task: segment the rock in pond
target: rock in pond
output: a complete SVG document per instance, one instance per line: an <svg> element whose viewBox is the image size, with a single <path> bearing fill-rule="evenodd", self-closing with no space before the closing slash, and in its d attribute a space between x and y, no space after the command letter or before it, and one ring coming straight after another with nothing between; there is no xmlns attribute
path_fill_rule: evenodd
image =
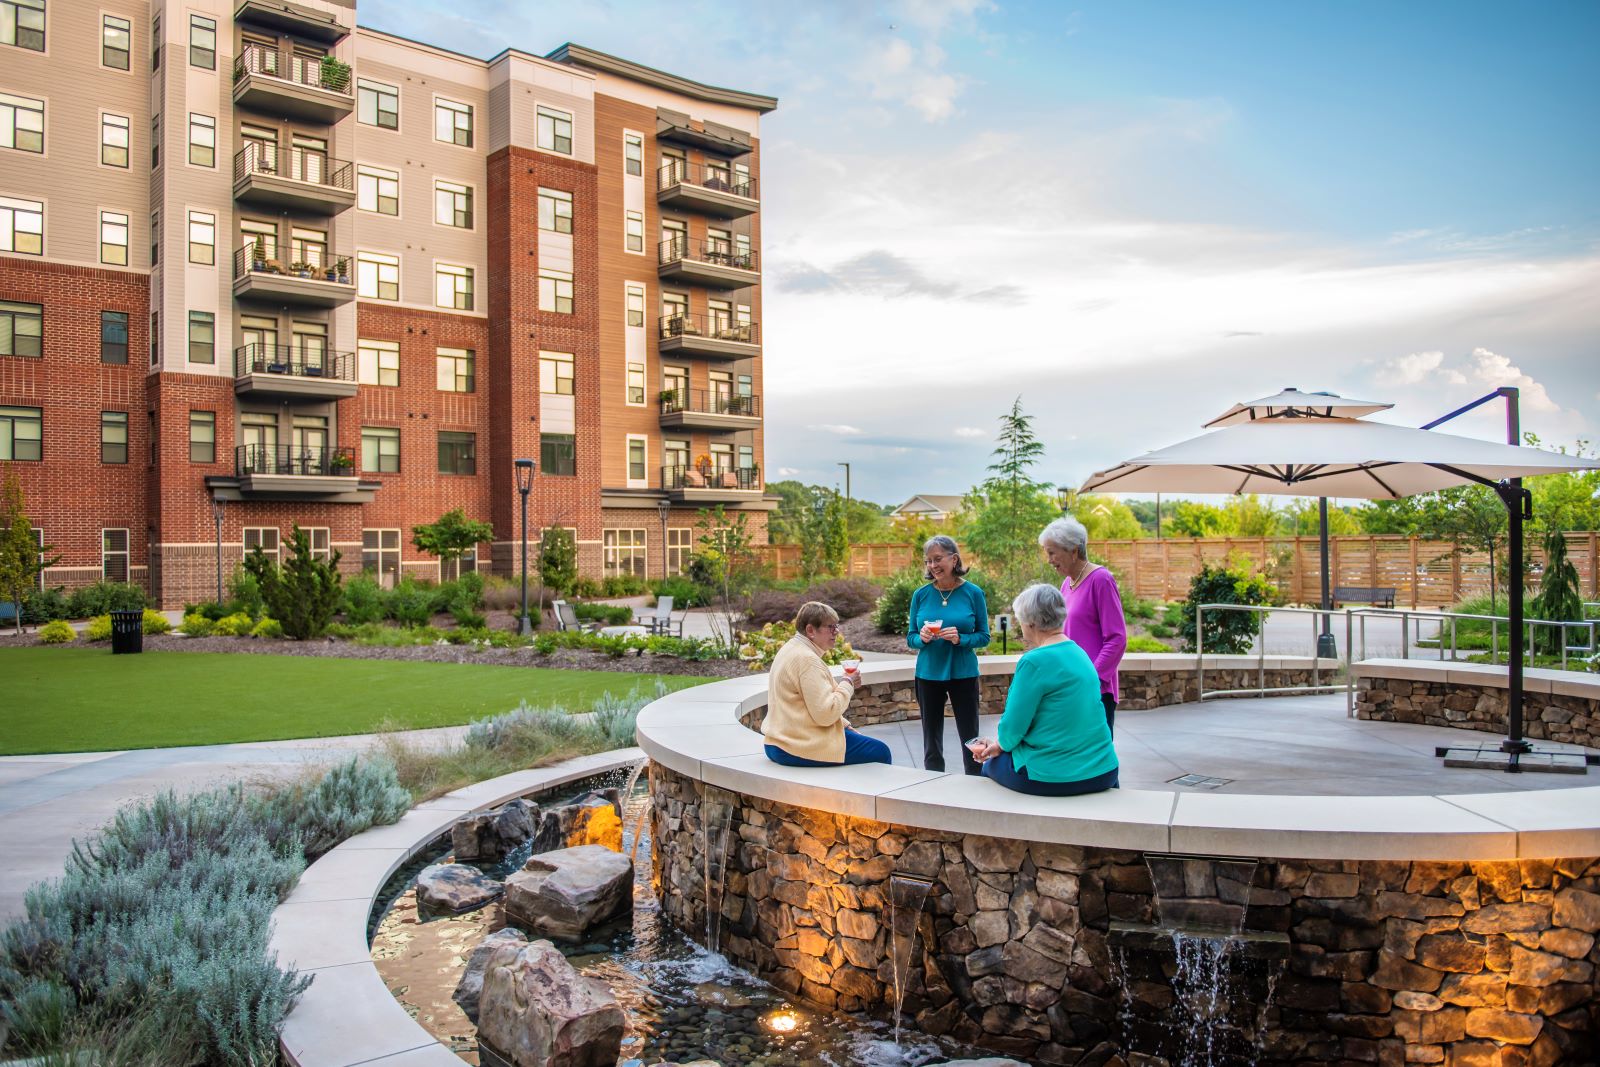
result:
<svg viewBox="0 0 1600 1067"><path fill-rule="evenodd" d="M633 865L627 857L598 845L584 845L531 856L523 869L506 879L505 915L508 922L540 936L571 942L582 940L588 929L629 913L632 907Z"/></svg>
<svg viewBox="0 0 1600 1067"><path fill-rule="evenodd" d="M456 821L451 830L452 847L456 861L496 862L533 836L539 821L539 807L517 798L496 809L466 815Z"/></svg>
<svg viewBox="0 0 1600 1067"><path fill-rule="evenodd" d="M504 891L504 885L472 867L454 863L431 865L423 870L417 877L417 896L419 901L429 907L457 913L476 909L499 897Z"/></svg>
<svg viewBox="0 0 1600 1067"><path fill-rule="evenodd" d="M587 844L603 844L617 851L621 849L621 811L620 790L613 788L583 794L570 803L542 809L538 814L532 851L537 854Z"/></svg>
<svg viewBox="0 0 1600 1067"><path fill-rule="evenodd" d="M553 943L541 939L526 945L504 942L489 955L480 1002L479 1039L494 1054L514 1067L614 1067L619 1057L625 1028L625 1014L606 983L579 975Z"/></svg>
<svg viewBox="0 0 1600 1067"><path fill-rule="evenodd" d="M473 951L469 958L465 971L453 995L453 999L475 1025L478 1021L480 1002L486 969L492 956L501 946L509 944L520 947L529 944L526 937L519 929L505 928L487 936Z"/></svg>

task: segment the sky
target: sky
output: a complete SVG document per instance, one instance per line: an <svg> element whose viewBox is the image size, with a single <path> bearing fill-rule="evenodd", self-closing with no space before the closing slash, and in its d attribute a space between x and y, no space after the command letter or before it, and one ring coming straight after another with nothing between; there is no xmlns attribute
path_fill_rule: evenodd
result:
<svg viewBox="0 0 1600 1067"><path fill-rule="evenodd" d="M1096 470L1190 436L1232 404L1294 387L1394 403L1384 420L1419 425L1503 384L1521 386L1523 426L1553 446L1600 438L1600 63L1600 5L1587 0L1250 3L1007 3L1002 0L681 0L666 5L599 0L572 6L514 0L360 0L361 23L486 58L509 46L542 54L569 40L704 82L778 96L779 108L761 121L765 476L836 485L848 461L854 496L894 505L915 493L961 493L984 477L1000 416L1018 396L1047 452L1040 479L1074 486ZM1504 417L1485 410L1456 422L1456 432L1503 440Z"/></svg>

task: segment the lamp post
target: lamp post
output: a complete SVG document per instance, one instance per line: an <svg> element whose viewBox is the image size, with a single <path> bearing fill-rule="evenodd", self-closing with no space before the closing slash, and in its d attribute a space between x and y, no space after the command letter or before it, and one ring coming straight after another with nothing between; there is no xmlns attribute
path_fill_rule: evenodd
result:
<svg viewBox="0 0 1600 1067"><path fill-rule="evenodd" d="M527 515L528 499L535 470L535 460L524 458L514 461L516 485L521 498L521 609L518 628L519 635L527 635L533 631L528 614L527 593L527 568L528 558Z"/></svg>
<svg viewBox="0 0 1600 1067"><path fill-rule="evenodd" d="M216 534L216 601L219 606L223 603L222 558L222 526L224 515L224 505L220 499L214 499L212 508Z"/></svg>
<svg viewBox="0 0 1600 1067"><path fill-rule="evenodd" d="M847 550L850 543L849 524L850 505L852 497L850 475L851 463L842 461L835 464L844 467L845 477L845 500L844 521Z"/></svg>
<svg viewBox="0 0 1600 1067"><path fill-rule="evenodd" d="M1074 491L1067 487L1063 486L1058 488L1057 497L1057 504L1062 515L1065 516L1069 513L1073 504L1075 497Z"/></svg>
<svg viewBox="0 0 1600 1067"><path fill-rule="evenodd" d="M665 582L668 576L667 543L667 523L671 507L670 501L666 499L658 501L657 508L662 534L662 577Z"/></svg>

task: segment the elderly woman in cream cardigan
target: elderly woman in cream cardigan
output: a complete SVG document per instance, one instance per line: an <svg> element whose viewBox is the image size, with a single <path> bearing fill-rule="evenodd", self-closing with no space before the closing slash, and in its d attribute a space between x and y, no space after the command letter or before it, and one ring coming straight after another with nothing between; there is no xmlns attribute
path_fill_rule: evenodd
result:
<svg viewBox="0 0 1600 1067"><path fill-rule="evenodd" d="M796 634L777 652L770 671L767 713L762 726L767 758L784 766L813 767L892 762L889 748L884 742L849 729L844 715L860 682L858 674L836 679L821 657L834 646L839 627L839 616L829 605L810 601L801 607L794 620Z"/></svg>

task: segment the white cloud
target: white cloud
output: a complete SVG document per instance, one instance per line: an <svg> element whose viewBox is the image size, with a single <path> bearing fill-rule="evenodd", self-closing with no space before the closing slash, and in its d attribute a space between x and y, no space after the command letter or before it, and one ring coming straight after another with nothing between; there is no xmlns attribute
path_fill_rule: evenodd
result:
<svg viewBox="0 0 1600 1067"><path fill-rule="evenodd" d="M1420 383L1439 371L1444 359L1443 351L1434 350L1412 353L1392 359L1381 366L1373 378L1379 385L1400 386ZM1454 369L1444 372L1454 384L1465 380Z"/></svg>
<svg viewBox="0 0 1600 1067"><path fill-rule="evenodd" d="M831 434L837 436L857 436L866 433L862 428L845 424L813 424L806 427L810 431Z"/></svg>
<svg viewBox="0 0 1600 1067"><path fill-rule="evenodd" d="M780 467L777 471L780 478L793 478L801 473L800 469L789 467Z"/></svg>
<svg viewBox="0 0 1600 1067"><path fill-rule="evenodd" d="M1559 406L1551 399L1545 386L1521 371L1519 367L1512 365L1509 358L1484 348L1474 348L1468 363L1468 374L1477 381L1489 387L1514 386L1520 389L1520 403L1529 409L1542 412L1554 412L1560 410Z"/></svg>
<svg viewBox="0 0 1600 1067"><path fill-rule="evenodd" d="M942 122L955 114L955 101L966 85L966 79L941 70L947 56L936 43L930 42L918 47L902 37L894 37L865 56L859 71L861 80L868 85L874 99L893 101L908 106L928 122Z"/></svg>
<svg viewBox="0 0 1600 1067"><path fill-rule="evenodd" d="M987 432L979 428L962 426L964 427L958 427L953 431L955 436L965 438L982 438L987 436Z"/></svg>

